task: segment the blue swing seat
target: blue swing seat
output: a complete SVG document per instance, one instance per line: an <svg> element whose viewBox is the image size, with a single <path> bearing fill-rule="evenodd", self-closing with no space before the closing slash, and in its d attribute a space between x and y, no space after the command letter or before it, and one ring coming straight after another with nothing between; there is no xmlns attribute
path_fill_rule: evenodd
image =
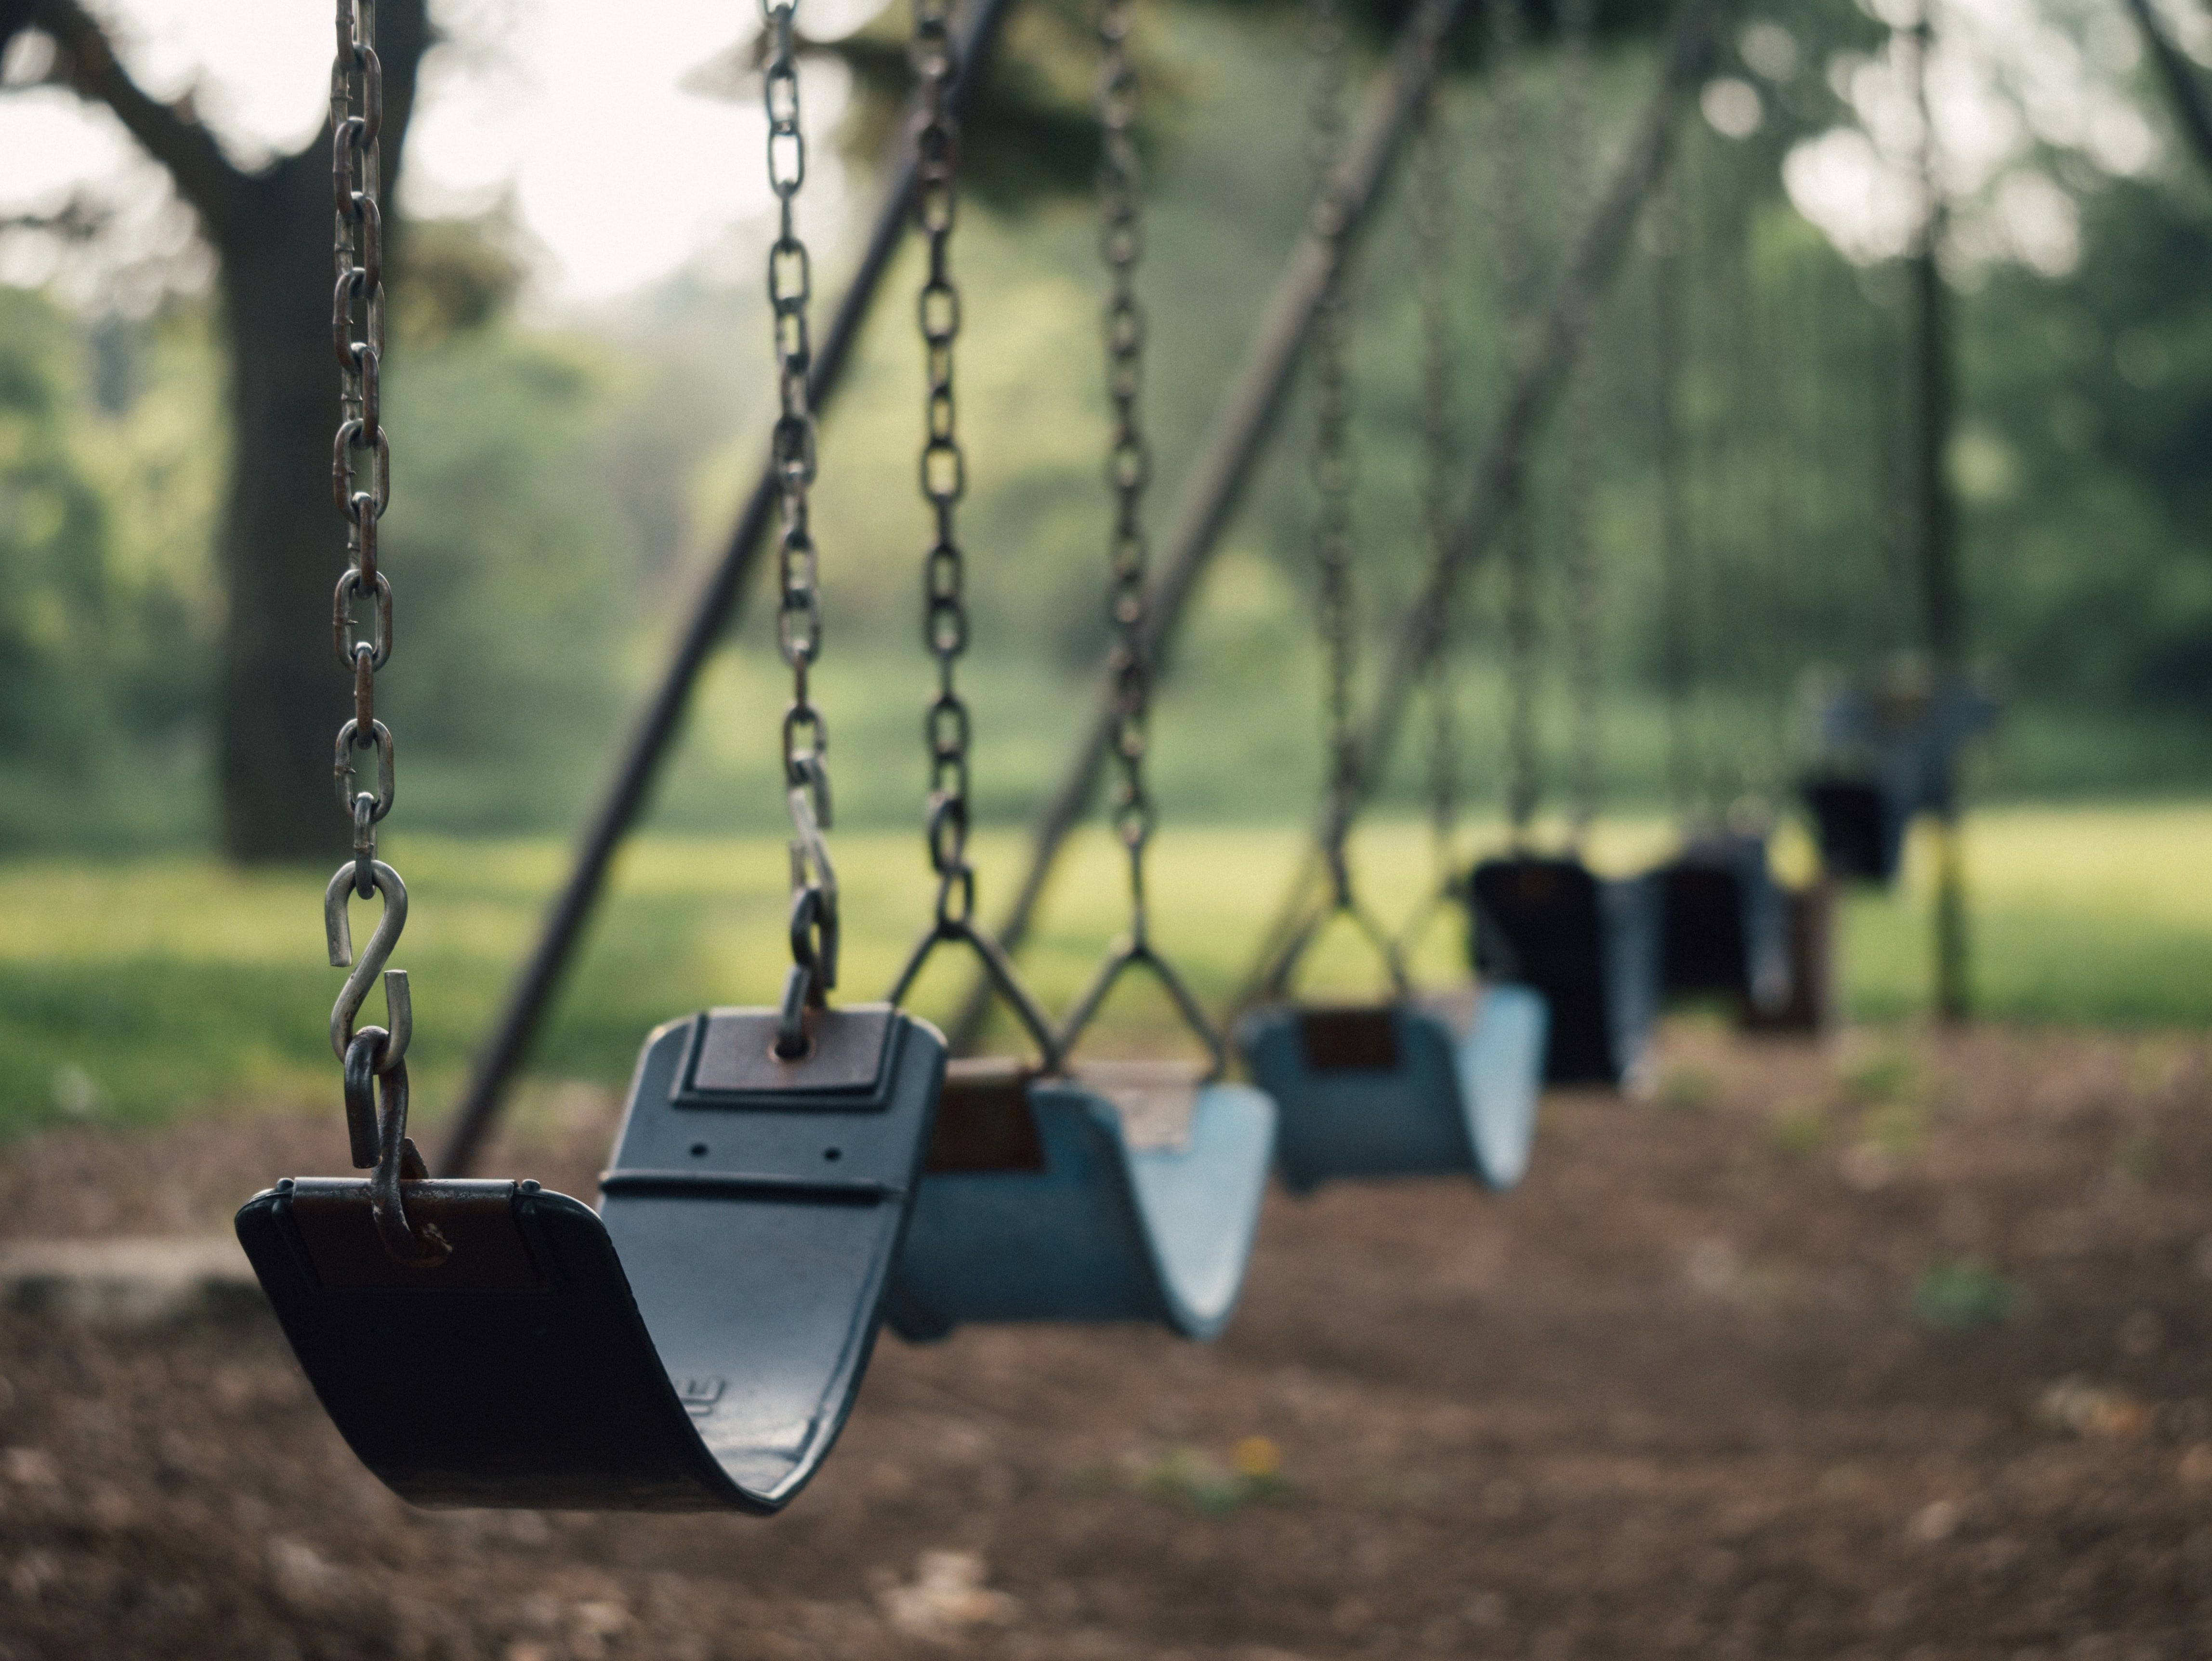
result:
<svg viewBox="0 0 2212 1661"><path fill-rule="evenodd" d="M1544 1077L1547 1082L1641 1087L1649 1071L1648 1044L1658 1000L1662 919L1658 885L1649 876L1601 880L1577 859L1526 856L1486 861L1476 866L1468 883L1474 924L1472 954L1478 974L1530 985L1547 1001L1550 1019Z"/></svg>
<svg viewBox="0 0 2212 1661"><path fill-rule="evenodd" d="M1212 1339L1226 1323L1243 1287L1276 1135L1276 1107L1261 1091L1234 1084L1194 1082L1188 1068L1131 1063L1090 1066L1070 1076L1045 1076L1014 1062L962 1061L951 1065L907 1237L895 1269L886 1320L902 1338L921 1342L943 1336L962 1322L1158 1321L1186 1338Z"/></svg>
<svg viewBox="0 0 2212 1661"><path fill-rule="evenodd" d="M1526 1174L1534 1134L1549 1020L1544 996L1528 986L1501 983L1474 995L1349 1006L1271 1006L1251 1013L1238 1025L1237 1043L1255 1081L1276 1100L1282 1117L1277 1165L1286 1187L1301 1194L1336 1178L1470 1172L1492 1189L1510 1189Z"/></svg>

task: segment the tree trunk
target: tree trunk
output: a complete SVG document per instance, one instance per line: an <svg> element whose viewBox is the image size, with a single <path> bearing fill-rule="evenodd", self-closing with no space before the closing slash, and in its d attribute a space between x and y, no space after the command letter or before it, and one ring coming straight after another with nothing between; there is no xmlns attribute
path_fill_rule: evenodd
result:
<svg viewBox="0 0 2212 1661"><path fill-rule="evenodd" d="M216 699L222 830L226 853L237 861L339 859L349 845L350 824L334 795L331 767L334 737L349 712L350 679L330 646L331 593L345 564L345 522L333 504L329 482L331 440L338 420L339 370L331 343L330 183L327 162L311 151L249 182L246 210L224 229L221 249L225 329L231 363L232 474L218 547L229 611Z"/></svg>
<svg viewBox="0 0 2212 1661"><path fill-rule="evenodd" d="M328 126L314 143L259 174L240 179L228 211L203 218L219 252L231 375L232 472L218 554L229 611L216 703L222 832L226 853L238 861L341 859L350 846L350 819L338 804L331 774L336 733L350 712L351 677L330 645L332 594L346 564L346 528L331 494L331 448L339 418L339 366L331 341L333 206ZM386 270L403 232L393 205L420 60L430 38L423 0L383 0L380 11L384 111L381 150Z"/></svg>

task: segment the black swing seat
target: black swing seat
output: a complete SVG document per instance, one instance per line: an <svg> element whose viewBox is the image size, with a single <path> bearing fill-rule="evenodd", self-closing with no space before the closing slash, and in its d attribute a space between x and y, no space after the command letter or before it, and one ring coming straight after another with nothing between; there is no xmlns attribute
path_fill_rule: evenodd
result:
<svg viewBox="0 0 2212 1661"><path fill-rule="evenodd" d="M1767 1007L1752 1007L1744 1012L1741 1024L1746 1031L1772 1034L1816 1034L1828 1030L1833 1017L1832 928L1832 886L1825 880L1781 891L1790 967L1788 995L1779 1005Z"/></svg>
<svg viewBox="0 0 2212 1661"><path fill-rule="evenodd" d="M1250 1012L1237 1025L1237 1045L1256 1082L1278 1102L1283 1116L1277 1164L1287 1188L1303 1194L1334 1178L1469 1173L1491 1189L1510 1189L1525 1176L1533 1145L1547 1043L1549 1010L1541 994L1525 985L1500 984L1462 994L1351 1005L1274 1005Z"/></svg>
<svg viewBox="0 0 2212 1661"><path fill-rule="evenodd" d="M811 1053L793 1062L775 1058L776 1011L720 1009L668 1024L647 1038L599 1211L532 1183L421 1180L402 1183L410 1224L436 1227L453 1250L438 1268L406 1267L385 1255L362 1180L290 1179L254 1198L238 1214L237 1232L306 1374L349 1445L401 1497L422 1506L774 1512L809 1481L842 1430L872 1351L939 1094L945 1046L933 1028L884 1006L856 1006L810 1015Z"/></svg>
<svg viewBox="0 0 2212 1661"><path fill-rule="evenodd" d="M1224 1326L1242 1291L1276 1134L1274 1104L1251 1087L1200 1080L1180 1063L1093 1063L1061 1076L994 1059L952 1062L886 1317L909 1341L935 1340L964 1322L1154 1321L1190 1339L1212 1339Z"/></svg>
<svg viewBox="0 0 2212 1661"><path fill-rule="evenodd" d="M1810 773L1800 782L1800 793L1813 825L1823 870L1831 877L1848 880L1887 884L1893 879L1901 861L1904 837L1911 811L1906 796L1875 782Z"/></svg>
<svg viewBox="0 0 2212 1661"><path fill-rule="evenodd" d="M1695 837L1657 873L1662 909L1662 991L1669 998L1719 995L1734 1000L1743 1011L1774 1012L1790 1001L1791 983L1790 918L1784 896L1771 873L1764 838L1724 832Z"/></svg>
<svg viewBox="0 0 2212 1661"><path fill-rule="evenodd" d="M1988 691L1967 682L1938 685L1923 674L1894 673L1870 682L1818 679L1806 691L1803 719L1812 761L1799 786L1829 875L1848 879L1887 883L1895 879L1909 822L1920 812L1947 811L1951 805L1954 754L1966 742L1995 727L1999 705Z"/></svg>
<svg viewBox="0 0 2212 1661"><path fill-rule="evenodd" d="M1547 1082L1639 1087L1648 1069L1647 1048L1659 994L1661 911L1658 885L1650 876L1601 880L1576 858L1521 855L1483 861L1474 868L1468 885L1474 932L1471 952L1478 975L1534 987L1549 1006L1550 1019L1545 1074Z"/></svg>

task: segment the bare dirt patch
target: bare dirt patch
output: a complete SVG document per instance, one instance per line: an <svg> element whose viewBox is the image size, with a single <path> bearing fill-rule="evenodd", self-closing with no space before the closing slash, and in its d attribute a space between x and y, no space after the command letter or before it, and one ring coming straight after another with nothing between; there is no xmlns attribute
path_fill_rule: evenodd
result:
<svg viewBox="0 0 2212 1661"><path fill-rule="evenodd" d="M1656 1099L1555 1098L1528 1185L1503 1202L1450 1183L1367 1187L1270 1203L1243 1311L1223 1343L1202 1349L1140 1330L973 1330L926 1350L884 1342L843 1444L815 1487L777 1521L410 1511L363 1473L329 1427L268 1323L149 1333L0 1317L0 1656L661 1658L969 1656L1106 1661L1122 1657L1534 1656L2172 1658L2212 1654L2212 1048L2189 1041L1985 1033L1951 1041L1854 1034L1825 1046L1742 1042L1686 1024L1671 1031ZM16 1236L210 1228L264 1180L330 1165L340 1147L335 1105L325 1116L246 1116L144 1140L74 1135L20 1148L0 1170L0 1220ZM505 1166L589 1195L607 1110L578 1098Z"/></svg>

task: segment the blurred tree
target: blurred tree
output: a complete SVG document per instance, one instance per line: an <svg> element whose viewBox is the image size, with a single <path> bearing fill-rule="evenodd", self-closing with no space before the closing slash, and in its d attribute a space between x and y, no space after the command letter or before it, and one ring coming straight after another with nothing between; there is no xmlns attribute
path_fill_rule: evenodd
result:
<svg viewBox="0 0 2212 1661"><path fill-rule="evenodd" d="M330 348L331 133L253 173L234 165L185 99L165 104L146 93L122 65L100 24L75 0L0 0L0 46L25 26L49 33L58 48L48 79L108 108L171 178L218 258L230 372L231 476L218 551L228 606L216 700L220 821L226 851L247 861L335 855L346 837L326 783L331 735L344 715L345 679L331 660L325 624L340 543L328 490L330 435L336 423L336 371ZM424 0L385 0L379 11L384 103L382 154L387 202L400 173L420 61L430 38Z"/></svg>
<svg viewBox="0 0 2212 1661"><path fill-rule="evenodd" d="M67 407L75 391L62 356L76 334L47 302L23 292L0 289L0 752L73 767L87 762L105 734L106 663L112 646L108 513L96 481L71 443Z"/></svg>

